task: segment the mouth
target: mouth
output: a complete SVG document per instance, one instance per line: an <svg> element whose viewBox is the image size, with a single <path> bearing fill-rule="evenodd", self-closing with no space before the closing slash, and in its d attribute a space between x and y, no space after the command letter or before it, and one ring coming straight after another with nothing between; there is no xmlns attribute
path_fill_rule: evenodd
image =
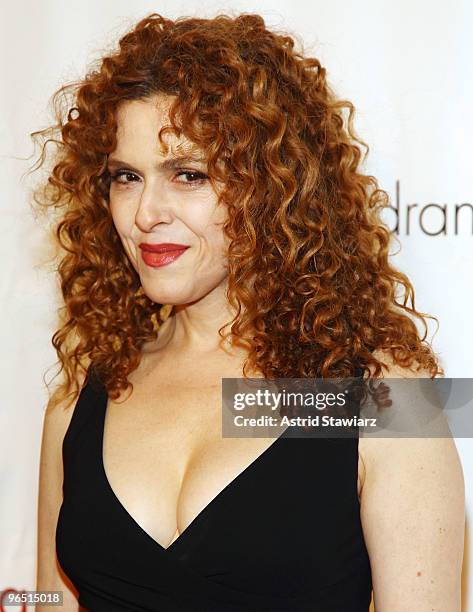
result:
<svg viewBox="0 0 473 612"><path fill-rule="evenodd" d="M188 245L184 245L171 243L164 243L156 244L142 243L139 245L141 252L141 256L146 265L153 267L159 267L169 265L181 256L189 247Z"/></svg>

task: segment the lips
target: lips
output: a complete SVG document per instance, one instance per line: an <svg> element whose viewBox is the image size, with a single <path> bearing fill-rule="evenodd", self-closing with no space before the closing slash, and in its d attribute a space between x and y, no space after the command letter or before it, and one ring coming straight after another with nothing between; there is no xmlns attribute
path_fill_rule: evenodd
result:
<svg viewBox="0 0 473 612"><path fill-rule="evenodd" d="M173 243L161 243L157 244L141 243L140 245L142 259L148 266L156 268L170 264L183 254L189 247L188 245L177 244Z"/></svg>

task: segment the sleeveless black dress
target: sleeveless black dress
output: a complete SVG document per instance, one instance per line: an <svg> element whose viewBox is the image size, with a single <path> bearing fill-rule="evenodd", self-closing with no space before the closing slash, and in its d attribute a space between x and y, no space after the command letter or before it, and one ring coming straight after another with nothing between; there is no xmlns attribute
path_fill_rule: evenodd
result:
<svg viewBox="0 0 473 612"><path fill-rule="evenodd" d="M56 550L59 563L78 591L80 605L93 612L153 611L160 612L368 612L372 588L370 564L362 532L357 486L358 458L358 438L295 438L287 435L290 427L214 498L168 548L162 547L130 516L113 492L105 474L102 457L102 442L107 399L106 388L92 375L81 390L62 447L64 470L63 495L56 531Z"/></svg>

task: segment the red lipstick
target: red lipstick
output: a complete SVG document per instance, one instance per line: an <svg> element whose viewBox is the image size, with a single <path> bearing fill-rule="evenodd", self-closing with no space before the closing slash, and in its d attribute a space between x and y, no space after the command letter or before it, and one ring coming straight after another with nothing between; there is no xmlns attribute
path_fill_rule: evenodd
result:
<svg viewBox="0 0 473 612"><path fill-rule="evenodd" d="M139 246L141 250L141 255L144 262L151 267L159 267L170 264L183 254L190 245L185 245L173 243L160 243L156 244L146 243L140 243Z"/></svg>

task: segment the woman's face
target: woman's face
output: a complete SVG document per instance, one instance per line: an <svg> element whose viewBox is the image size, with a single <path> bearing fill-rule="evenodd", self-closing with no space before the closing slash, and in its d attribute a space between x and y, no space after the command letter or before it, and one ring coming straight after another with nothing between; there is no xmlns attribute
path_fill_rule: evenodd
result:
<svg viewBox="0 0 473 612"><path fill-rule="evenodd" d="M226 218L226 208L222 205L217 207L217 195L206 174L206 165L202 153L189 141L183 137L179 139L167 132L164 137L169 149L166 156L159 145L158 133L163 124L169 124L167 110L172 100L169 96L160 95L141 101L127 101L120 105L117 116L117 147L109 156L108 165L111 176L110 197L110 208L113 221L126 253L140 277L144 293L155 302L165 304L185 304L198 300L223 284L227 276L226 260L227 245L222 226ZM160 247L167 252L156 252ZM182 247L172 249L171 244Z"/></svg>

